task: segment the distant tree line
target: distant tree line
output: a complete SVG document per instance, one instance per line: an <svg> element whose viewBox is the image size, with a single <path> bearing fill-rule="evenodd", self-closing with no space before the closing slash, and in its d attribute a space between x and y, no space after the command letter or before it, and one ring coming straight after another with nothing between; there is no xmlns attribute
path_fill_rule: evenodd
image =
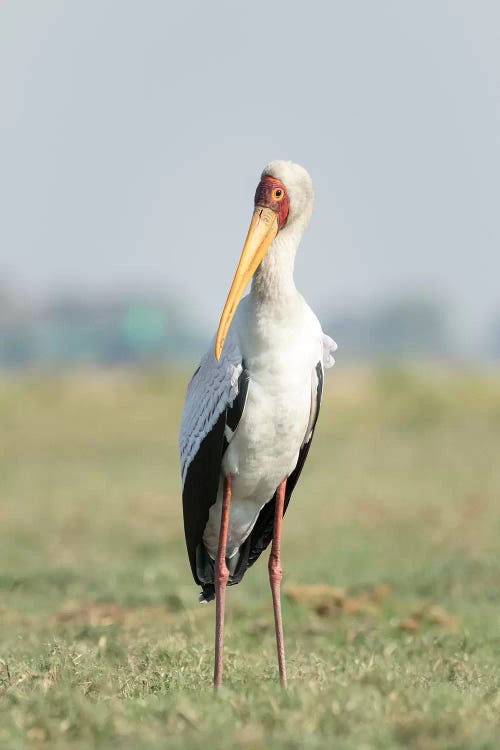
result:
<svg viewBox="0 0 500 750"><path fill-rule="evenodd" d="M200 349L201 343L199 335L182 321L178 305L159 296L126 294L114 297L104 296L73 296L59 297L39 306L25 304L11 292L0 289L0 366L6 368L20 368L37 366L122 365L157 363L193 358Z"/></svg>
<svg viewBox="0 0 500 750"><path fill-rule="evenodd" d="M331 328L344 356L353 359L413 359L417 358L442 359L453 355L454 351L453 337L446 308L439 302L425 298L416 297L398 300L392 300L384 304L372 305L367 308L350 313L342 313L331 318Z"/></svg>
<svg viewBox="0 0 500 750"><path fill-rule="evenodd" d="M100 366L149 364L196 359L207 345L206 337L192 324L187 326L181 313L181 305L158 294L82 295L59 296L37 306L24 302L20 296L0 286L0 367L18 369L27 367L96 365ZM445 360L460 355L451 327L447 308L438 301L422 297L407 297L367 307L363 310L321 316L326 330L336 338L343 361L407 359ZM500 358L500 317L492 326L484 358Z"/></svg>
<svg viewBox="0 0 500 750"><path fill-rule="evenodd" d="M500 361L500 316L468 343L464 341L458 316L441 299L422 294L392 299L349 312L341 312L326 319L325 331L332 332L344 359L358 361L367 360L376 361L415 360L487 362Z"/></svg>

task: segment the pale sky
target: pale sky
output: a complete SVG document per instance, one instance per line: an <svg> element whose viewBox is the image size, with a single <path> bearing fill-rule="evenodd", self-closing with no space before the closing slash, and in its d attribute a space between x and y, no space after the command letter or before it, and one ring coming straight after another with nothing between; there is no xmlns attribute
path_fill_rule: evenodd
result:
<svg viewBox="0 0 500 750"><path fill-rule="evenodd" d="M304 2L128 1L3 0L0 7L0 275L30 295L64 289L109 290L150 288L176 292L192 302L193 314L210 330L216 325L250 221L254 191L263 165L276 157L298 161L310 171L316 190L316 210L297 260L296 283L316 311L349 308L417 290L441 293L454 308L464 331L464 348L480 337L494 314L500 312L500 3L496 0L456 0Z"/></svg>

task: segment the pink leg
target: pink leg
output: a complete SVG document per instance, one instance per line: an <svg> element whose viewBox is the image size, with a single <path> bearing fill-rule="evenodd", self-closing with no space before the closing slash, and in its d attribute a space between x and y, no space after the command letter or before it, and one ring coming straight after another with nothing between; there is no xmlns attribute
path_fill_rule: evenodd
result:
<svg viewBox="0 0 500 750"><path fill-rule="evenodd" d="M285 657L283 631L281 610L280 587L282 576L281 560L280 553L282 522L284 507L286 484L286 478L279 486L276 493L276 503L272 544L268 567L270 584L272 593L274 614L277 650L280 680L282 687L287 687L287 682Z"/></svg>
<svg viewBox="0 0 500 750"><path fill-rule="evenodd" d="M228 476L224 481L223 500L218 548L216 560L215 573L216 617L215 650L214 679L214 688L218 688L222 683L224 623L226 589L229 576L229 571L226 564L226 550L230 512L232 485L232 477Z"/></svg>

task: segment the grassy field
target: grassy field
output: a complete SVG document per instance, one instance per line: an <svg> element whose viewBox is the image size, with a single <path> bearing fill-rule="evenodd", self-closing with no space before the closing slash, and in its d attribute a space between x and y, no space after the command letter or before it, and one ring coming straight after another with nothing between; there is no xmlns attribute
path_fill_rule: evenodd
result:
<svg viewBox="0 0 500 750"><path fill-rule="evenodd" d="M500 382L495 376L344 371L337 367L330 376L315 441L284 526L284 610L290 689L282 692L277 683L271 608L265 560L253 568L241 586L229 590L226 638L226 687L214 698L211 687L214 606L199 606L183 543L176 436L185 384L184 374L92 375L0 383L0 748L229 748L474 749L499 748L500 729Z"/></svg>

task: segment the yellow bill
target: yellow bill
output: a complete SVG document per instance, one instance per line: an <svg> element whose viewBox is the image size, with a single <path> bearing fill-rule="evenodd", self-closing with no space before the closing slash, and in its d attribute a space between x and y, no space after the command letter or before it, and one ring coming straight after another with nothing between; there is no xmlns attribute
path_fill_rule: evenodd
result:
<svg viewBox="0 0 500 750"><path fill-rule="evenodd" d="M242 253L222 314L217 332L215 348L215 358L219 361L230 326L239 303L248 284L276 236L278 231L278 216L274 211L268 208L257 206L255 209Z"/></svg>

